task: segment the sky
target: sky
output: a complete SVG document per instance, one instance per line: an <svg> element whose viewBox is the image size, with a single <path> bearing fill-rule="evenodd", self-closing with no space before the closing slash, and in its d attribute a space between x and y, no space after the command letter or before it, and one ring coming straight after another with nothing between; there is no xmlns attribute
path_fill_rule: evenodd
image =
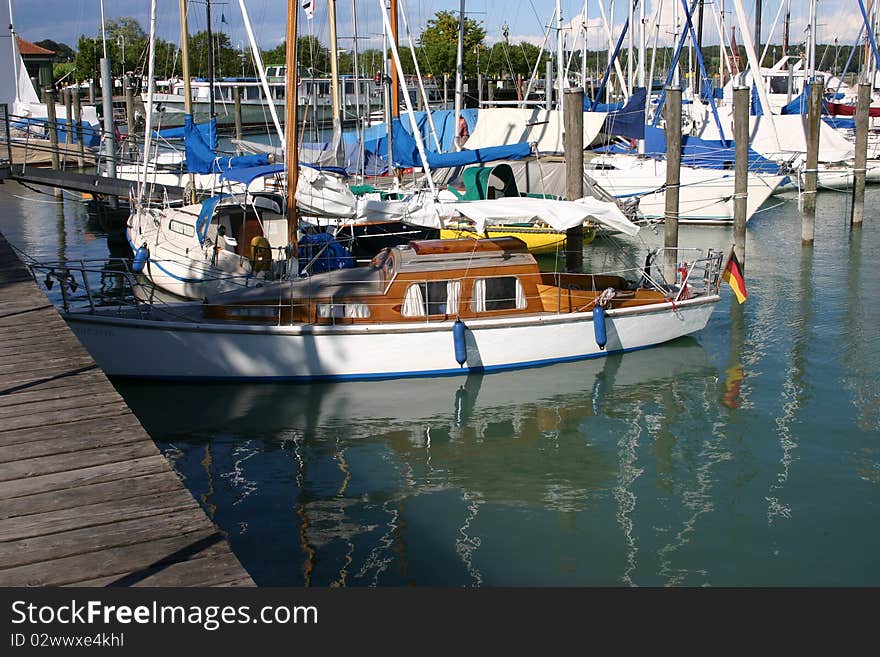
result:
<svg viewBox="0 0 880 657"><path fill-rule="evenodd" d="M12 0L14 26L18 34L29 41L51 39L74 47L80 35L99 35L102 0ZM501 40L504 26L508 29L510 42L528 41L541 46L546 27L555 9L555 0L467 0L466 11L469 17L480 22L486 32L488 44ZM340 48L350 49L353 45L352 4L357 3L358 35L362 38L360 49L382 46L380 0L337 0L337 22ZM862 22L856 0L818 0L818 41L830 43L837 37L841 45L853 43ZM582 18L584 1L561 1L567 44L580 48L585 31L589 48L606 48L607 40L606 29L599 10L599 0L588 0L587 21ZM286 0L245 0L257 40L262 49L272 48L284 40ZM226 31L234 47L247 47L247 38L238 0L211 0L214 30ZM459 9L458 0L398 0L404 7L414 38L437 11ZM104 18L131 16L139 20L145 31L149 30L150 0L103 0ZM157 31L159 36L175 42L179 40L179 0L157 0ZM658 22L652 18L660 6L660 44L670 43L673 32L673 6L680 5L681 0L645 0L649 26ZM300 19L300 34L312 34L327 43L327 2L315 0L316 10L313 20ZM807 0L791 0L792 12L791 44L803 41L807 20ZM717 13L724 0L706 0L705 44L718 43ZM782 0L764 0L762 40L768 39ZM206 29L204 0L190 0L190 33ZM609 17L615 39L626 18L627 0L616 0L614 15ZM727 39L734 20L733 0L726 0L727 20ZM754 0L742 0L751 27L754 21ZM781 17L772 42L781 41ZM603 0L607 9L614 0ZM405 34L401 20L401 35Z"/></svg>

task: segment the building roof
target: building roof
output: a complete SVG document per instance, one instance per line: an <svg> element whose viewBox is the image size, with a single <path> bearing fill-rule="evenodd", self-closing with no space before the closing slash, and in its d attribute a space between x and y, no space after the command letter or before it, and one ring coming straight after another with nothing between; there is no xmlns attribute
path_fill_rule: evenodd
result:
<svg viewBox="0 0 880 657"><path fill-rule="evenodd" d="M22 56L34 55L43 56L54 56L56 52L37 45L25 40L21 37L17 37L17 42L19 51Z"/></svg>

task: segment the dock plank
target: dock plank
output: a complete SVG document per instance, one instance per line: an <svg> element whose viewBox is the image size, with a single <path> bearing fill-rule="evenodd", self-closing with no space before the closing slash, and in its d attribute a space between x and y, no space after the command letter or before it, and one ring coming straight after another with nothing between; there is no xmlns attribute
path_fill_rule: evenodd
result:
<svg viewBox="0 0 880 657"><path fill-rule="evenodd" d="M0 483L0 586L253 586L253 582L231 550L224 534L213 524L123 400L79 342L0 233Z"/></svg>
<svg viewBox="0 0 880 657"><path fill-rule="evenodd" d="M166 476L164 472L151 473L120 480L91 484L4 500L0 508L0 519L23 517L54 511L76 509L100 503L107 500L125 500L151 494L162 493L173 490L180 490L179 482Z"/></svg>

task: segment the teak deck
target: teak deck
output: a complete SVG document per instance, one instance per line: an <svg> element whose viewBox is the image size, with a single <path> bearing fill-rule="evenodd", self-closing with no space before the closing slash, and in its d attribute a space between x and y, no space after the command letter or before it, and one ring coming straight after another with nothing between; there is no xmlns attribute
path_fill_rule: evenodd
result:
<svg viewBox="0 0 880 657"><path fill-rule="evenodd" d="M231 550L225 538L193 498L124 401L76 338L0 233L0 586L251 586L255 585Z"/></svg>

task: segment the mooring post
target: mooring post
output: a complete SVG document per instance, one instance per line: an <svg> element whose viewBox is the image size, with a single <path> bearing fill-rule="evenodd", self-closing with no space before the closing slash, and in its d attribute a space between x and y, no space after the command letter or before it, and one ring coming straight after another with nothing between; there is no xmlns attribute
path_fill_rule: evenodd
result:
<svg viewBox="0 0 880 657"><path fill-rule="evenodd" d="M241 88L242 87L236 85L232 90L234 103L234 122L235 136L236 140L241 140L243 135L242 120ZM241 147L237 145L237 150L241 151Z"/></svg>
<svg viewBox="0 0 880 657"><path fill-rule="evenodd" d="M74 125L72 107L72 100L71 96L72 92L71 88L66 88L62 91L64 103L66 119L65 122L65 144L70 146L73 142L73 127ZM65 148L65 156L61 163L64 167L66 164L66 160L68 151Z"/></svg>
<svg viewBox="0 0 880 657"><path fill-rule="evenodd" d="M102 82L103 130L103 142L106 165L106 173L111 179L116 179L116 143L112 104L113 98L113 83L110 68L110 61L106 58L101 58L100 63L102 78ZM118 197L110 195L107 199L111 209L116 209L118 205Z"/></svg>
<svg viewBox="0 0 880 657"><path fill-rule="evenodd" d="M96 87L94 78L90 79L88 84L89 94L89 102L92 106L96 104Z"/></svg>
<svg viewBox="0 0 880 657"><path fill-rule="evenodd" d="M55 171L60 169L59 147L57 131L58 125L56 113L56 94L54 88L48 87L45 90L45 102L47 110L47 127L50 144L52 167ZM54 195L56 199L62 199L62 190L57 187L54 190Z"/></svg>
<svg viewBox="0 0 880 657"><path fill-rule="evenodd" d="M132 158L132 151L135 143L134 106L133 92L131 84L131 76L128 74L123 74L123 81L124 92L126 112L127 138L128 155Z"/></svg>
<svg viewBox="0 0 880 657"><path fill-rule="evenodd" d="M482 73L478 73L477 79L478 99L478 108L482 108L483 104L483 93L484 77Z"/></svg>
<svg viewBox="0 0 880 657"><path fill-rule="evenodd" d="M496 82L494 78L487 79L487 93L488 101L487 106L492 107L494 106L495 86Z"/></svg>
<svg viewBox="0 0 880 657"><path fill-rule="evenodd" d="M665 193L664 236L665 257L664 262L664 277L667 283L671 284L675 282L677 271L677 262L678 234L680 169L681 163L681 104L682 94L680 86L668 86L666 90L665 117L666 147L667 152Z"/></svg>
<svg viewBox="0 0 880 657"><path fill-rule="evenodd" d="M583 197L584 155L583 130L583 89L577 88L570 90L566 90L563 96L564 116L564 149L566 156L566 195L569 202ZM583 225L579 225L566 230L566 267L568 271L581 272L583 268Z"/></svg>
<svg viewBox="0 0 880 657"><path fill-rule="evenodd" d="M856 137L855 143L854 174L852 197L852 212L851 227L861 226L863 220L867 155L867 144L870 101L871 103L871 84L861 81L858 86L858 100L855 117Z"/></svg>
<svg viewBox="0 0 880 657"><path fill-rule="evenodd" d="M75 87L71 89L73 96L73 107L75 122L76 136L79 150L77 158L77 166L81 171L85 166L85 152L83 139L82 114L81 102L78 82Z"/></svg>
<svg viewBox="0 0 880 657"><path fill-rule="evenodd" d="M735 152L735 182L734 205L734 250L741 266L745 268L745 254L748 184L749 123L750 88L746 86L737 86L734 90L734 130Z"/></svg>
<svg viewBox="0 0 880 657"><path fill-rule="evenodd" d="M444 109L447 110L449 109L448 100L448 74L444 73L443 76L443 99Z"/></svg>
<svg viewBox="0 0 880 657"><path fill-rule="evenodd" d="M824 80L820 77L816 77L811 81L810 90L807 123L807 151L805 167L805 178L803 196L802 240L803 244L812 244L815 236L815 220L819 139L821 120L821 109L824 90Z"/></svg>

